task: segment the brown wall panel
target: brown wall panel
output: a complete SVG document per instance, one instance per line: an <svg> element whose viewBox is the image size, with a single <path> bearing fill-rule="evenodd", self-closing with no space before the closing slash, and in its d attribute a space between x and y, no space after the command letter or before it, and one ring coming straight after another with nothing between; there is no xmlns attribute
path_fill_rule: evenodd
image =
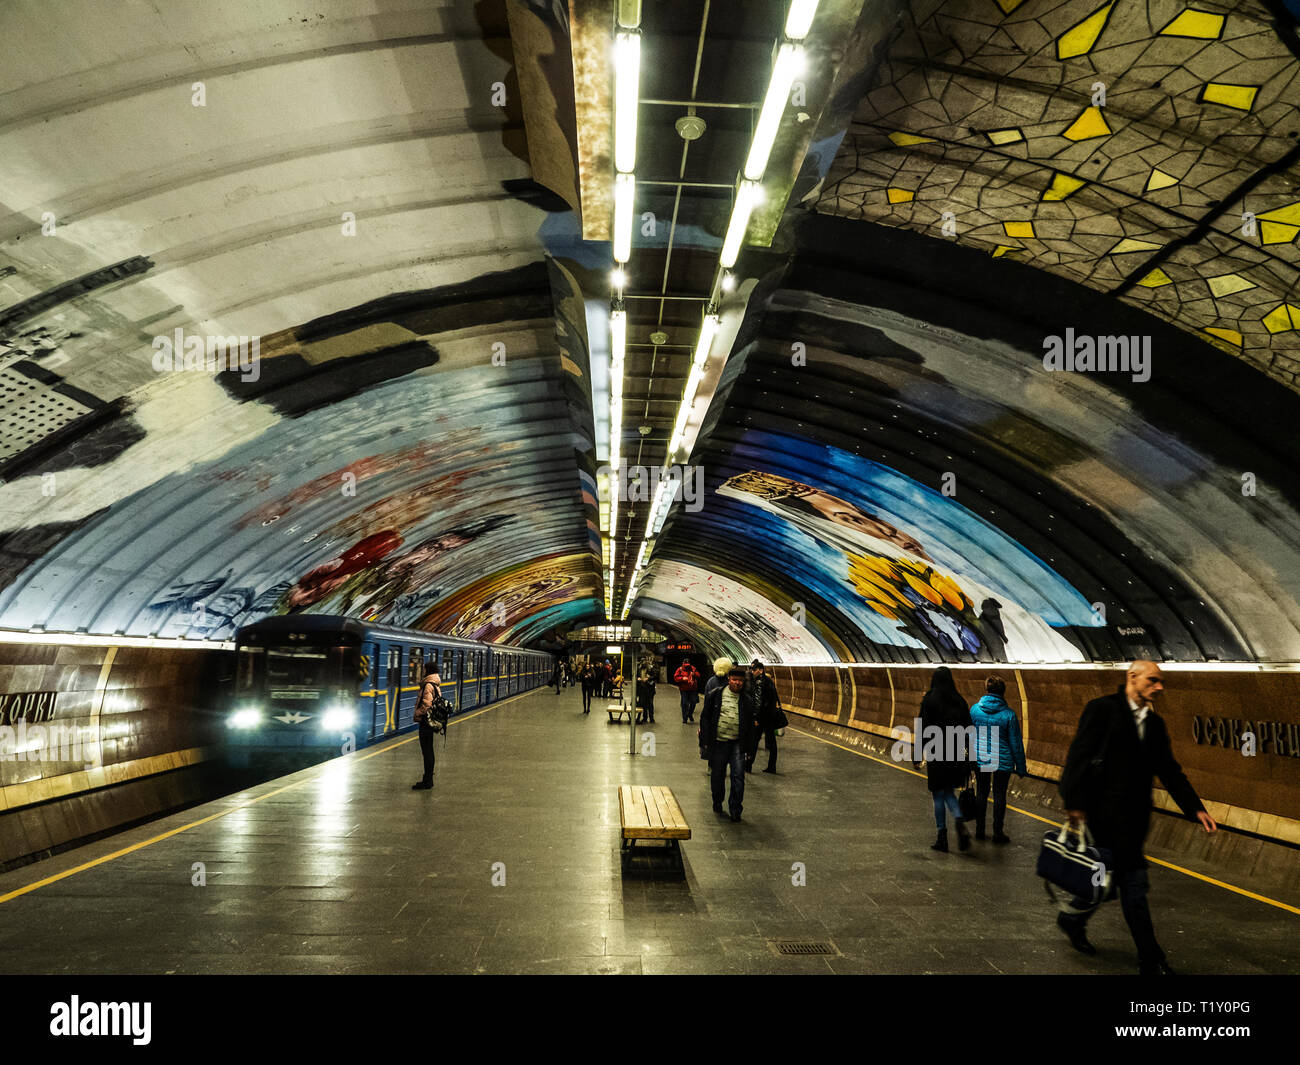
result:
<svg viewBox="0 0 1300 1065"><path fill-rule="evenodd" d="M1175 756L1210 811L1235 827L1300 843L1300 758L1287 753L1296 734L1286 734L1286 725L1300 726L1300 673L1292 671L1227 671L1169 670L1158 709L1169 730ZM1026 734L1031 773L1057 780L1084 706L1092 699L1115 691L1124 681L1122 670L992 667L985 669L953 669L958 689L970 704L983 694L985 674L996 673L1007 681L1007 702L1017 711ZM843 724L878 733L889 726L892 698L894 726L909 727L919 712L921 699L929 685L930 667L856 666L838 668L840 686L851 684L840 703ZM1276 722L1280 752L1269 743L1250 758L1234 747L1196 741L1195 717L1268 723L1264 740L1272 739ZM824 678L825 667L816 667L816 706L791 698L792 706L808 706L824 719L835 720L837 686ZM810 672L809 667L772 667L783 694L789 689L810 699L812 685L797 678ZM1158 789L1157 802L1168 801Z"/></svg>

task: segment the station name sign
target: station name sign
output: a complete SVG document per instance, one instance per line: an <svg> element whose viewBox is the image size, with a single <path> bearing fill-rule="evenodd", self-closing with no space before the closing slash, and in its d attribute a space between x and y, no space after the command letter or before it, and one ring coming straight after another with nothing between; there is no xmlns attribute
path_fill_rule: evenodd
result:
<svg viewBox="0 0 1300 1065"><path fill-rule="evenodd" d="M53 719L57 692L52 691L0 693L0 726L12 726L20 720L26 720L29 724Z"/></svg>
<svg viewBox="0 0 1300 1065"><path fill-rule="evenodd" d="M1247 719L1194 715L1192 719L1192 730L1195 741L1198 745L1209 745L1241 750L1245 736L1249 734L1254 736L1255 747L1258 752L1300 758L1300 724L1274 721L1252 721Z"/></svg>

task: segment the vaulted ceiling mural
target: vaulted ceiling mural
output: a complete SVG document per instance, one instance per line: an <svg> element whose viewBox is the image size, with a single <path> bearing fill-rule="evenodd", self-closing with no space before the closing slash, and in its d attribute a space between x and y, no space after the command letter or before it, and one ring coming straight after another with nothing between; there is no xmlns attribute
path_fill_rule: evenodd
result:
<svg viewBox="0 0 1300 1065"><path fill-rule="evenodd" d="M613 16L610 2L375 5L326 0L309 12L271 0L242 6L0 5L0 36L11 41L0 89L0 629L225 638L241 623L281 612L341 613L483 639L535 642L603 618L609 540L598 525L607 339L586 323L609 296L610 245L583 237L608 205L608 89L580 82ZM709 365L717 386L689 460L702 469L700 505L679 503L649 548L630 614L709 650L779 661L1106 661L1140 654L1183 660L1300 661L1300 308L1300 69L1294 17L1283 4L1197 0L915 0L877 6L825 0L822 14L854 28L841 42L809 37L813 61L838 65L824 105L788 110L778 145L810 139L771 247L746 247L718 308L735 343ZM669 344L632 329L625 420L615 427L626 454L664 454L701 300L685 297L663 323ZM677 1L645 24L655 86L687 84L708 40L704 0ZM637 243L666 258L710 272L725 228L728 187L699 172L707 205ZM692 196L670 180L686 162L673 119L660 116L643 148L648 210ZM690 152L695 167L744 153L749 102L731 100ZM737 14L725 28L726 55L763 56L786 5L754 0L752 35ZM648 502L625 500L623 529L646 527ZM1044 355L1083 344L1091 361L1052 366ZM702 84L719 94L735 82L709 69ZM616 548L628 569L640 542L629 535ZM586 57L568 52L581 27Z"/></svg>

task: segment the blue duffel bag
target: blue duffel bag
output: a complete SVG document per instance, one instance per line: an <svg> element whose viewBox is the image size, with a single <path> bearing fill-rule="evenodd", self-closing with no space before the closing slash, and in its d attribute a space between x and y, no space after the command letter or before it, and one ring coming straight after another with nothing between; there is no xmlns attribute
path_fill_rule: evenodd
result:
<svg viewBox="0 0 1300 1065"><path fill-rule="evenodd" d="M1114 897L1116 891L1110 850L1096 846L1085 824L1078 830L1071 829L1068 821L1058 830L1051 830L1044 835L1038 858L1036 871L1038 876L1044 879L1049 895L1056 899L1055 887L1070 896L1095 905Z"/></svg>

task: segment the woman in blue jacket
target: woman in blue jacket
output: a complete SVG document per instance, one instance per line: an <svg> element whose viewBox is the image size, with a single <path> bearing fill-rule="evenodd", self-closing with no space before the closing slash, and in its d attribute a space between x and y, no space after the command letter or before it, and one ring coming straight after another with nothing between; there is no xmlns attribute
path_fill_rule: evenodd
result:
<svg viewBox="0 0 1300 1065"><path fill-rule="evenodd" d="M978 812L976 816L976 840L984 840L988 796L991 785L994 799L993 824L993 843L1009 843L1009 837L1003 832L1009 779L1013 769L1022 777L1026 775L1026 764L1020 724L1016 715L1004 699L1006 684L1003 678L994 674L985 680L986 694L970 708L970 718L976 732Z"/></svg>

